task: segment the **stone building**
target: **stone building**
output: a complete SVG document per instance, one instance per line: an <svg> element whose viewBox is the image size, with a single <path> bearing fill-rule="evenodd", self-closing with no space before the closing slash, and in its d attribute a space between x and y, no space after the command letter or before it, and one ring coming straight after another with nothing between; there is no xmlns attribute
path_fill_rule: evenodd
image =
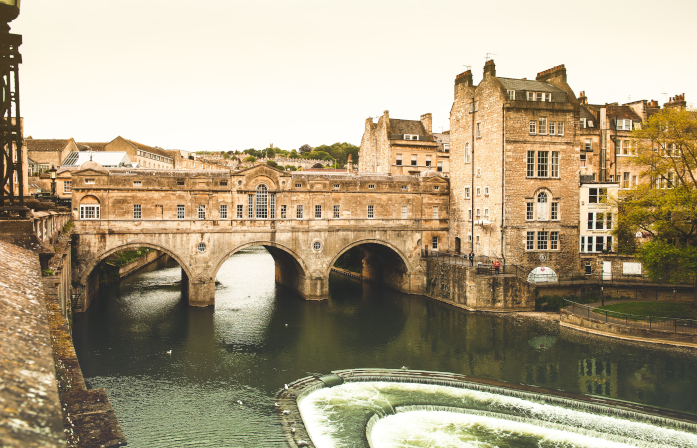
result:
<svg viewBox="0 0 697 448"><path fill-rule="evenodd" d="M579 116L579 104L566 79L566 70L563 65L538 73L535 80L497 77L494 60L485 63L483 78L479 85L474 84L471 70L456 76L454 101L451 112L451 217L450 230L454 250L504 259L507 264L519 265L530 271L540 265L557 271L568 272L578 268L579 195L579 151L577 139Z"/></svg>
<svg viewBox="0 0 697 448"><path fill-rule="evenodd" d="M120 136L105 145L104 150L108 151L125 152L133 163L137 163L141 167L155 169L171 169L175 168L174 160L173 156L161 148L149 146L129 140Z"/></svg>
<svg viewBox="0 0 697 448"><path fill-rule="evenodd" d="M450 171L449 154L445 149L449 149L449 134L433 134L432 129L432 114L428 113L421 116L420 121L389 118L389 111L385 111L376 124L371 117L366 119L365 128L359 151L359 164L358 168L360 173L389 173L395 175L415 175L425 170L431 169L446 177Z"/></svg>
<svg viewBox="0 0 697 448"><path fill-rule="evenodd" d="M34 165L30 169L29 176L34 176L46 172L53 167L59 167L67 156L72 152L79 151L79 147L73 138L67 139L34 139L28 136L24 141L27 151L28 158L31 159Z"/></svg>

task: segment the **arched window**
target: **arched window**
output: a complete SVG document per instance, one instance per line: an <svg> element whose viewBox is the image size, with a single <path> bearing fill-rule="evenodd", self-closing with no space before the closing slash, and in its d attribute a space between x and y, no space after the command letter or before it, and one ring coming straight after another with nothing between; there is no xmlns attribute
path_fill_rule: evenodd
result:
<svg viewBox="0 0 697 448"><path fill-rule="evenodd" d="M256 219L268 219L268 190L266 186L262 184L257 187L256 192Z"/></svg>
<svg viewBox="0 0 697 448"><path fill-rule="evenodd" d="M548 203L549 205L547 193L542 192L537 195L537 219L540 221L547 221L549 218L549 208Z"/></svg>
<svg viewBox="0 0 697 448"><path fill-rule="evenodd" d="M466 143L465 159L465 163L470 163L471 161L471 155L469 142Z"/></svg>

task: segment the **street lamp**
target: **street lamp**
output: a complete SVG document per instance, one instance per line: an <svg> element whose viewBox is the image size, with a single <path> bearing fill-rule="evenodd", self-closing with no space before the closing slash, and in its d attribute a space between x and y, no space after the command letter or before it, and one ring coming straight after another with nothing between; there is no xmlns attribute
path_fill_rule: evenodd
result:
<svg viewBox="0 0 697 448"><path fill-rule="evenodd" d="M0 215L8 216L13 212L18 212L25 217L28 210L24 205L24 181L22 149L22 137L20 117L19 86L18 66L22 61L18 49L22 42L22 36L10 33L9 23L18 17L20 10L20 0L0 0ZM15 196L15 184L14 175L17 171L18 194ZM6 198L10 204L5 205Z"/></svg>
<svg viewBox="0 0 697 448"><path fill-rule="evenodd" d="M54 165L51 166L53 167L49 170L51 181L51 192L52 198L56 198L56 175L57 171Z"/></svg>

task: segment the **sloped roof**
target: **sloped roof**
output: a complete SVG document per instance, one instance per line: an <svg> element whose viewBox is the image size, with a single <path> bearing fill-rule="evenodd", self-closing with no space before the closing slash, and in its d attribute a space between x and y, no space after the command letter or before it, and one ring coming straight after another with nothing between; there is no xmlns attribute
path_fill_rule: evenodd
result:
<svg viewBox="0 0 697 448"><path fill-rule="evenodd" d="M124 139L133 145L137 148L141 150L169 158L173 158L173 155L162 149L161 148L153 147L140 143L128 139Z"/></svg>
<svg viewBox="0 0 697 448"><path fill-rule="evenodd" d="M108 143L106 142L76 142L76 146L77 144L79 148L81 146L86 146L90 148L94 151L103 151L105 147Z"/></svg>
<svg viewBox="0 0 697 448"><path fill-rule="evenodd" d="M409 134L423 136L428 136L428 134L422 125L421 121L411 120L394 119L390 118L390 126L392 134Z"/></svg>
<svg viewBox="0 0 697 448"><path fill-rule="evenodd" d="M548 82L544 82L533 80L506 78L497 77L497 79L502 83L507 90L517 90L543 92L554 92L565 93L564 90Z"/></svg>
<svg viewBox="0 0 697 448"><path fill-rule="evenodd" d="M641 121L641 117L629 106L621 106L607 105L607 113L608 117L612 118L621 119L628 119L636 121Z"/></svg>
<svg viewBox="0 0 697 448"><path fill-rule="evenodd" d="M25 139L24 142L25 145L29 151L50 151L63 150L68 144L72 139Z"/></svg>
<svg viewBox="0 0 697 448"><path fill-rule="evenodd" d="M110 152L104 151L98 152L80 151L78 152L71 152L63 162L62 166L67 167L78 167L91 160L104 167L118 167L124 164L130 164L130 160L128 157L126 152Z"/></svg>
<svg viewBox="0 0 697 448"><path fill-rule="evenodd" d="M449 143L450 141L450 136L449 132L447 133L434 133L433 136L435 141L439 143Z"/></svg>

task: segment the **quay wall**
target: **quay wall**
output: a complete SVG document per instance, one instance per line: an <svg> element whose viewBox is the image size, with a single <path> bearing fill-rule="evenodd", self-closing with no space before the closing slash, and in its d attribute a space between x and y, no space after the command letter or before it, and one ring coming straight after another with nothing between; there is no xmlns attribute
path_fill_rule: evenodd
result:
<svg viewBox="0 0 697 448"><path fill-rule="evenodd" d="M427 278L426 292L427 296L464 309L482 311L492 311L501 312L534 310L535 305L534 294L534 288L528 283L512 275L488 275L478 274L475 267L452 264L432 259L426 259L421 262Z"/></svg>
<svg viewBox="0 0 697 448"><path fill-rule="evenodd" d="M637 301L645 302L652 301L690 302L694 300L695 294L693 286L678 286L653 284L627 283L623 284L605 283L602 286L602 292L606 300L610 300L622 297L629 297ZM598 283L590 283L588 284L580 283L573 285L541 284L536 284L536 297L540 298L558 296L574 296L582 297L589 292L596 295L600 292L601 285Z"/></svg>

